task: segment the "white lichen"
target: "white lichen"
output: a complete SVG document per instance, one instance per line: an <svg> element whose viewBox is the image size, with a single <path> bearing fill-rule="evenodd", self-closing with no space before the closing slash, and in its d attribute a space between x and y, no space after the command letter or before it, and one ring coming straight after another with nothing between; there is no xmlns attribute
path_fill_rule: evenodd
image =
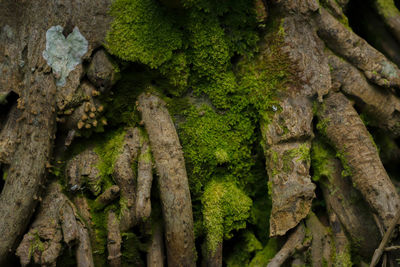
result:
<svg viewBox="0 0 400 267"><path fill-rule="evenodd" d="M78 27L75 27L72 33L67 36L67 39L63 34L63 27L59 25L50 28L46 33L46 49L43 53L43 56L47 63L52 69L57 81L57 86L65 86L67 75L82 61L82 57L88 50L88 42L85 38L79 31Z"/></svg>

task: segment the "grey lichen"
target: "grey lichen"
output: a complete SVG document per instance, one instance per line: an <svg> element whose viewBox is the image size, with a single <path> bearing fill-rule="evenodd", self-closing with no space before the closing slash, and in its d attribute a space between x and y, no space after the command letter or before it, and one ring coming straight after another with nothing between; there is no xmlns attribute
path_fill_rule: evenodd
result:
<svg viewBox="0 0 400 267"><path fill-rule="evenodd" d="M57 79L56 86L64 86L68 75L81 61L82 56L88 51L88 42L85 38L79 31L78 27L75 27L72 33L66 38L63 34L63 27L59 25L50 28L46 33L46 49L43 53L43 56L47 63L52 69Z"/></svg>

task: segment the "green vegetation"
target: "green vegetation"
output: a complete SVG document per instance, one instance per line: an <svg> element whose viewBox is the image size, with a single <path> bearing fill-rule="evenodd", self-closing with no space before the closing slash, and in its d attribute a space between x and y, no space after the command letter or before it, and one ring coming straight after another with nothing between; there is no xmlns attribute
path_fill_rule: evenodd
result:
<svg viewBox="0 0 400 267"><path fill-rule="evenodd" d="M261 243L251 231L247 230L242 232L237 243L232 252L226 259L227 266L232 267L236 267L247 266L252 258L253 258L255 253L263 249L263 247Z"/></svg>
<svg viewBox="0 0 400 267"><path fill-rule="evenodd" d="M216 181L211 181L206 188L202 198L204 223L205 227L207 230L207 248L211 251L215 251L219 243L223 241L224 238L228 239L233 236L232 231L244 228L246 227L246 221L250 214L250 209L252 204L252 200L232 182Z"/></svg>
<svg viewBox="0 0 400 267"><path fill-rule="evenodd" d="M135 125L141 120L134 104L138 94L151 88L164 98L175 121L184 152L192 197L196 236L207 236L209 249L213 249L224 238L231 238L235 230L246 228L246 222L254 226L256 237L264 245L268 239L268 217L271 207L268 193L263 154L261 147L260 121L265 128L270 122L273 114L280 111L279 96L296 83L297 77L287 54L281 51L284 35L283 21L272 13L269 25L263 25L269 32L264 32L258 24L253 0L231 0L220 2L209 0L181 0L182 6L176 9L176 1L167 7L162 5L167 1L145 0L114 0L110 14L115 17L105 42L109 52L123 60L135 62L134 66L121 71L122 78L117 85L106 112L107 120L114 126ZM303 150L293 151L292 157L303 159ZM112 155L103 155L108 159L107 166L112 166ZM109 171L106 167L100 166L105 176Z"/></svg>

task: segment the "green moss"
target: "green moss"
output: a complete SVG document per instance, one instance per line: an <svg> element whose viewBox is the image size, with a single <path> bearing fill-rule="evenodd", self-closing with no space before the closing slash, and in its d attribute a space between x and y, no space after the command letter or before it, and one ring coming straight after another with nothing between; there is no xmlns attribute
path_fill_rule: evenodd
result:
<svg viewBox="0 0 400 267"><path fill-rule="evenodd" d="M202 197L203 211L204 224L207 234L207 248L211 251L215 251L217 245L225 239L228 239L232 237L232 231L244 228L246 227L246 221L250 214L250 209L252 204L252 200L232 182L216 181L211 181L207 186Z"/></svg>
<svg viewBox="0 0 400 267"><path fill-rule="evenodd" d="M107 187L112 184L111 177L117 157L122 151L124 138L126 133L123 129L119 129L119 130L112 132L108 134L103 142L99 142L97 146L96 146L94 150L99 157L100 158L99 163L97 167L99 170L102 181Z"/></svg>
<svg viewBox="0 0 400 267"><path fill-rule="evenodd" d="M278 247L277 240L274 238L269 240L267 244L261 251L257 252L254 258L253 258L248 266L251 267L267 266L269 262L275 255L278 251Z"/></svg>
<svg viewBox="0 0 400 267"><path fill-rule="evenodd" d="M354 265L353 264L351 258L351 254L350 245L346 247L345 250L340 253L335 253L334 256L334 266L346 267L350 267Z"/></svg>
<svg viewBox="0 0 400 267"><path fill-rule="evenodd" d="M198 109L194 107L187 111L187 116L186 120L181 126L179 131L187 165L190 180L191 190L195 195L201 192L204 185L216 175L227 171L233 175L237 180L248 175L251 167L254 163L251 159L251 150L250 145L254 139L253 138L254 127L250 119L239 114L227 113L223 114L219 114L209 107L204 105Z"/></svg>
<svg viewBox="0 0 400 267"><path fill-rule="evenodd" d="M5 182L8 176L8 170L3 170L3 174L2 177Z"/></svg>
<svg viewBox="0 0 400 267"><path fill-rule="evenodd" d="M172 19L155 0L115 0L112 5L110 13L114 20L111 25L111 28L106 37L106 46L109 52L125 60L136 61L149 65L152 69L158 67L165 62L171 59L173 51L182 47L181 33L176 28L173 24Z"/></svg>
<svg viewBox="0 0 400 267"><path fill-rule="evenodd" d="M144 266L144 263L141 257L141 251L145 250L144 244L142 244L142 243L138 237L133 233L129 232L130 233L122 233L122 247L121 251L122 255L122 266Z"/></svg>
<svg viewBox="0 0 400 267"><path fill-rule="evenodd" d="M239 239L231 254L227 257L226 262L227 267L236 267L247 266L249 262L255 253L263 248L261 243L251 231L244 231L239 238Z"/></svg>
<svg viewBox="0 0 400 267"><path fill-rule="evenodd" d="M379 14L386 18L400 16L400 13L396 6L394 2L394 0L376 0L376 4L378 8L378 12L381 13Z"/></svg>
<svg viewBox="0 0 400 267"><path fill-rule="evenodd" d="M312 142L311 158L313 170L313 175L312 179L315 181L319 181L321 178L325 177L331 180L332 174L335 170L331 162L334 157L335 157L335 153L333 149L320 140L317 139Z"/></svg>
<svg viewBox="0 0 400 267"><path fill-rule="evenodd" d="M342 151L337 151L336 156L338 158L339 158L342 164L343 168L342 175L343 177L347 177L352 175L352 170L350 166L347 161L345 153Z"/></svg>

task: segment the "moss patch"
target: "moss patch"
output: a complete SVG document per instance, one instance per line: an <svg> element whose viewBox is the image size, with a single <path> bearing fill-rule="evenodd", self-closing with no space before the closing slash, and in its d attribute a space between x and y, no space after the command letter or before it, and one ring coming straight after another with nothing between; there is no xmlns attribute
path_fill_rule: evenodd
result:
<svg viewBox="0 0 400 267"><path fill-rule="evenodd" d="M224 238L228 239L232 237L232 231L244 228L246 227L246 221L250 214L250 209L252 204L252 200L232 182L215 181L211 181L207 186L202 197L204 224L207 234L207 248L211 251L215 251L219 243L223 241Z"/></svg>

